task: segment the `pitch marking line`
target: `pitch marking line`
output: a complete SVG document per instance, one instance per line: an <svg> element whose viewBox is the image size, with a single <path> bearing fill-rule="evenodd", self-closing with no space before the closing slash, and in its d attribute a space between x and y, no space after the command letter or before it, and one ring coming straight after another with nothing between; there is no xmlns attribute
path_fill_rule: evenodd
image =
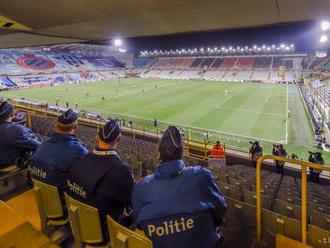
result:
<svg viewBox="0 0 330 248"><path fill-rule="evenodd" d="M289 87L287 83L287 90L286 105L286 138L285 143L288 144L288 126L289 118L288 113L289 109L288 105L289 99L288 94L289 96L289 91L288 89Z"/></svg>

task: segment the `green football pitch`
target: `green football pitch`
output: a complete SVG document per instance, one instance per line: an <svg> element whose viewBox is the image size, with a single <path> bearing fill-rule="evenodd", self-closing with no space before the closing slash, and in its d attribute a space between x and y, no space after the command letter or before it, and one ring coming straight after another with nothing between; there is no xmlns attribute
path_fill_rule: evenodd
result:
<svg viewBox="0 0 330 248"><path fill-rule="evenodd" d="M303 158L307 158L307 150L315 150L315 142L311 125L298 89L295 85L240 83L208 81L181 80L141 79L132 78L60 86L29 89L0 93L3 97L31 99L46 103L53 104L59 99L59 104L64 106L67 100L72 108L77 103L79 109L103 113L105 117L112 116L134 120L133 124L138 123L135 127L141 128L152 127L153 119L158 119L163 126L172 124L181 126L193 138L203 139L206 129L209 133L209 138L213 141L220 139L229 147L246 151L249 145L247 141L260 140L268 153L274 143L281 143L286 144L290 153L295 152ZM102 95L106 100L102 102ZM290 117L287 116L290 110Z"/></svg>

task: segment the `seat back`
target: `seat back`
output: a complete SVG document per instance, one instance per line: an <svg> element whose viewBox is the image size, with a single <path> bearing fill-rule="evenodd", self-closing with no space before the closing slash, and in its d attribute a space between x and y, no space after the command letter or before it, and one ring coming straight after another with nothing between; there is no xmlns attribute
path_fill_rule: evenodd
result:
<svg viewBox="0 0 330 248"><path fill-rule="evenodd" d="M44 183L34 179L32 179L34 185L33 189L36 199L41 220L41 230L45 230L48 225L65 225L68 221L65 215L61 200L59 191L57 187Z"/></svg>
<svg viewBox="0 0 330 248"><path fill-rule="evenodd" d="M110 242L111 248L152 248L153 246L151 240L150 240L145 236L143 232L132 231L116 222L108 215L107 217L107 221L110 239Z"/></svg>
<svg viewBox="0 0 330 248"><path fill-rule="evenodd" d="M102 244L105 240L103 235L101 222L99 213L98 209L85 204L69 196L65 192L65 197L72 230L74 238L76 242L76 247L83 247L87 244Z"/></svg>
<svg viewBox="0 0 330 248"><path fill-rule="evenodd" d="M263 222L264 230L270 231L273 235L278 234L282 234L293 239L297 240L301 240L301 222L295 219L290 218L279 214L269 210L263 209L263 219L262 217Z"/></svg>
<svg viewBox="0 0 330 248"><path fill-rule="evenodd" d="M308 225L308 242L312 247L319 248L328 248L330 245L330 231L327 231L323 229L312 225Z"/></svg>

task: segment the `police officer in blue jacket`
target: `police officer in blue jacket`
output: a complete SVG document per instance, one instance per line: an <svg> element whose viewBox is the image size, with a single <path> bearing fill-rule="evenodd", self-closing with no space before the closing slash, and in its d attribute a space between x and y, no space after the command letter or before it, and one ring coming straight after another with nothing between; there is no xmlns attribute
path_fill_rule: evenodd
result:
<svg viewBox="0 0 330 248"><path fill-rule="evenodd" d="M174 247L187 248L216 248L219 244L220 235L217 230L221 223L226 207L226 203L224 198L218 190L211 172L198 166L192 167L185 167L183 159L183 141L179 131L176 127L170 126L164 133L159 144L159 155L160 163L156 169L155 174L146 177L135 185L132 196L133 216L138 227L143 230L146 234L153 242L155 248L170 248Z"/></svg>
<svg viewBox="0 0 330 248"><path fill-rule="evenodd" d="M71 109L69 109L60 116L53 127L54 132L49 139L41 144L33 156L29 166L29 170L32 177L36 179L57 187L58 187L60 191L64 191L66 184L65 178L67 175L71 167L80 160L83 156L87 155L88 151L85 145L76 138L78 123L78 114Z"/></svg>
<svg viewBox="0 0 330 248"><path fill-rule="evenodd" d="M20 124L14 123L12 121L14 117L14 109L12 105L7 102L0 103L0 170L13 165L22 166L26 165L23 163L16 163L27 155L25 154L35 151L42 141L34 134L33 134L31 130Z"/></svg>
<svg viewBox="0 0 330 248"><path fill-rule="evenodd" d="M126 162L122 160L116 149L121 137L121 132L118 121L111 120L106 123L104 127L100 128L98 135L96 137L96 148L71 168L67 180L67 193L74 198L86 204L97 208L100 212L103 221L108 214L117 221L125 225L128 225L127 213L131 212L131 195L135 181L133 176L132 169Z"/></svg>

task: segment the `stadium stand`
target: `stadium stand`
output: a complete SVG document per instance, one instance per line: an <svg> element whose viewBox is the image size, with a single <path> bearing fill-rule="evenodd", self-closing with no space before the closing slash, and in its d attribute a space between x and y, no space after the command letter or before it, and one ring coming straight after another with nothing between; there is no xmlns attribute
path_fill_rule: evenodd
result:
<svg viewBox="0 0 330 248"><path fill-rule="evenodd" d="M253 62L253 68L256 70L268 70L270 66L272 61L272 57L256 57Z"/></svg>
<svg viewBox="0 0 330 248"><path fill-rule="evenodd" d="M251 70L253 65L253 60L255 59L248 57L242 57L241 59L240 57L237 63L237 67L242 70Z"/></svg>
<svg viewBox="0 0 330 248"><path fill-rule="evenodd" d="M228 207L223 228L226 239L230 247L247 247L252 243L255 236L256 227L255 223L256 213L256 172L254 168L242 164L230 163L225 167L213 171L218 185L222 193L226 196ZM269 245L266 247L275 247L275 233L281 233L296 240L301 239L301 234L300 230L301 224L301 181L300 177L296 175L290 176L291 175L282 176L274 172L270 168L261 171L262 198L263 232L264 241ZM137 137L128 132L124 131L123 139L119 146L119 150L122 157L132 165L134 174L137 178L152 173L157 163L157 140L149 140L142 135ZM327 186L309 182L307 194L308 194L308 220L309 242L317 248L324 248L316 241L323 235L330 231L330 200L327 190ZM34 114L31 119L33 131L45 138L50 136L52 123L55 120L43 115ZM81 140L87 145L90 150L94 148L94 137L97 131L95 127L83 125L79 125L78 135ZM185 158L187 165L201 164L205 166L205 161L187 155ZM324 85L317 88L320 89L324 88ZM237 235L240 235L241 239L237 239Z"/></svg>
<svg viewBox="0 0 330 248"><path fill-rule="evenodd" d="M211 68L217 68L222 64L223 60L223 58L216 58L216 59L212 65L211 64Z"/></svg>
<svg viewBox="0 0 330 248"><path fill-rule="evenodd" d="M204 58L196 58L190 66L190 68L198 68L204 60Z"/></svg>
<svg viewBox="0 0 330 248"><path fill-rule="evenodd" d="M220 69L231 69L235 64L237 60L237 58L235 57L231 57L233 58L224 58L223 61L220 66Z"/></svg>

